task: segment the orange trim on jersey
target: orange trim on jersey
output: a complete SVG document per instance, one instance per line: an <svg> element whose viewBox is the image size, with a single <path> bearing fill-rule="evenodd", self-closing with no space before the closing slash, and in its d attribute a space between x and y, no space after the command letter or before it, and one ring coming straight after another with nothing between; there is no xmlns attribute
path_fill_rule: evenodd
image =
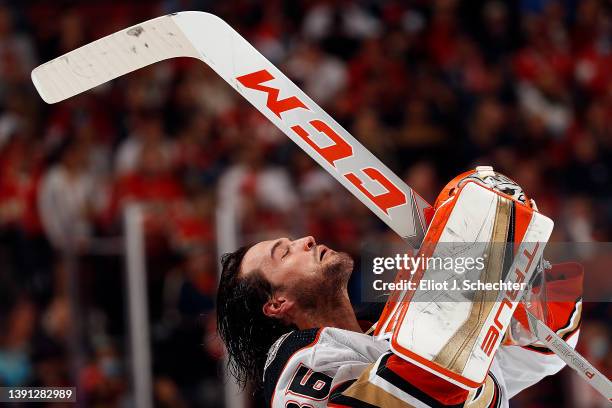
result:
<svg viewBox="0 0 612 408"><path fill-rule="evenodd" d="M386 362L385 366L411 385L420 390L441 403L445 405L457 405L465 402L469 393L469 391L459 387L436 375L414 364L407 361L396 355L391 355Z"/></svg>
<svg viewBox="0 0 612 408"><path fill-rule="evenodd" d="M332 397L338 390L340 388L347 385L347 383L351 383L351 384L355 382L355 380L348 380L338 384L331 389L329 395L330 400ZM351 408L346 405L334 402L332 402L328 400L327 405L328 408Z"/></svg>

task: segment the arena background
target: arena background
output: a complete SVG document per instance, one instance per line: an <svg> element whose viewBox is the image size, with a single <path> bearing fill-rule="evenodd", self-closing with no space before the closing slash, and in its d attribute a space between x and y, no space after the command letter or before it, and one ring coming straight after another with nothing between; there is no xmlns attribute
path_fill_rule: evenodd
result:
<svg viewBox="0 0 612 408"><path fill-rule="evenodd" d="M177 59L143 69L60 104L44 105L30 81L30 71L37 65L102 36L153 17L180 10L207 10L225 19L368 148L431 203L446 181L476 164L491 164L517 181L556 224L553 240L572 242L611 241L612 229L612 19L610 3L602 0L438 1L174 1L148 2L3 2L0 6L0 386L79 386L79 406L135 406L133 364L136 353L147 363L146 348L134 350L134 335L150 347L149 376L155 406L236 406L240 398L223 401L233 388L223 378L223 349L215 333L214 308L220 250L265 237L314 235L318 241L358 256L362 239L395 240L392 232L208 68L197 61ZM511 407L599 407L608 404L567 369L514 397ZM126 279L126 232L123 214L130 203L139 203L143 213L147 308L146 331L131 330L144 322L130 322L130 302L145 299ZM609 376L612 360L609 303L586 303L579 350ZM264 406L256 397L246 396L245 406Z"/></svg>

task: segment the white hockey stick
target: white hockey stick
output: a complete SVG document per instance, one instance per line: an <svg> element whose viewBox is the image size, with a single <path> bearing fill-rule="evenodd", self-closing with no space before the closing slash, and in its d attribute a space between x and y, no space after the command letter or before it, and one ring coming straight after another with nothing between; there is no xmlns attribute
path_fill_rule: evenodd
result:
<svg viewBox="0 0 612 408"><path fill-rule="evenodd" d="M59 102L138 69L166 59L181 57L199 58L208 65L390 227L414 248L420 247L426 228L426 213L432 207L374 156L231 27L221 19L209 13L190 11L159 17L120 31L86 45L33 69L32 81L44 101L48 103Z"/></svg>
<svg viewBox="0 0 612 408"><path fill-rule="evenodd" d="M414 248L420 246L427 224L424 212L430 205L408 186L335 121L250 44L224 21L209 13L189 11L156 18L115 33L63 55L34 69L32 73L32 80L42 98L48 103L56 103L138 69L169 58L184 57L198 58L209 66L361 201Z"/></svg>
<svg viewBox="0 0 612 408"><path fill-rule="evenodd" d="M612 402L612 382L600 372L581 355L571 347L551 329L530 312L526 309L528 320L531 332L544 344L559 357L569 366L576 371L581 378L582 378L610 402Z"/></svg>

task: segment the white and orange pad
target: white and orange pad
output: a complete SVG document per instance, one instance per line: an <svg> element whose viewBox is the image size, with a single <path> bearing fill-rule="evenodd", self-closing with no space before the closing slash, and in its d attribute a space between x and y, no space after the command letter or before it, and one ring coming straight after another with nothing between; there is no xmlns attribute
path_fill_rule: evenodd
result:
<svg viewBox="0 0 612 408"><path fill-rule="evenodd" d="M391 347L397 355L463 388L469 389L478 387L484 380L524 290L481 291L419 289L418 281L456 281L457 272L432 263L429 268L420 268L410 279L418 284L415 289L396 293L390 297L376 328L375 335L382 338L390 338ZM515 283L529 282L553 229L553 221L506 195L473 182L467 182L457 193L438 208L428 229L418 256L428 259L455 257L474 258L482 257L484 267L472 270L471 275L481 282L494 282Z"/></svg>

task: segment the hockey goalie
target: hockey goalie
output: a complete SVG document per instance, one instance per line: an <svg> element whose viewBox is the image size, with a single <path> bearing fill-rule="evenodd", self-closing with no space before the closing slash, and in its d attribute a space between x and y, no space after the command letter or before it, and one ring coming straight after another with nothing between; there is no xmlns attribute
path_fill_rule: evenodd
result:
<svg viewBox="0 0 612 408"><path fill-rule="evenodd" d="M466 250L487 259L477 277L481 282L519 284L520 289L437 291L417 288L392 293L384 306L367 325L354 311L347 294L347 283L353 268L353 261L348 254L335 251L309 237L293 240L282 238L257 243L225 255L222 260L223 269L218 294L218 330L227 348L231 372L240 383L262 388L268 404L273 408L328 407L508 407L510 398L545 377L559 371L565 364L530 333L527 314L534 313L571 346L576 345L580 323L582 272L577 264L549 266L542 258L542 252L552 230L552 221L538 212L535 205L513 181L487 167L481 167L457 177L445 187L436 201L435 210L419 252L419 256L464 255ZM424 266L410 276L412 281L449 279L455 272ZM564 292L563 300L546 301L548 292Z"/></svg>

